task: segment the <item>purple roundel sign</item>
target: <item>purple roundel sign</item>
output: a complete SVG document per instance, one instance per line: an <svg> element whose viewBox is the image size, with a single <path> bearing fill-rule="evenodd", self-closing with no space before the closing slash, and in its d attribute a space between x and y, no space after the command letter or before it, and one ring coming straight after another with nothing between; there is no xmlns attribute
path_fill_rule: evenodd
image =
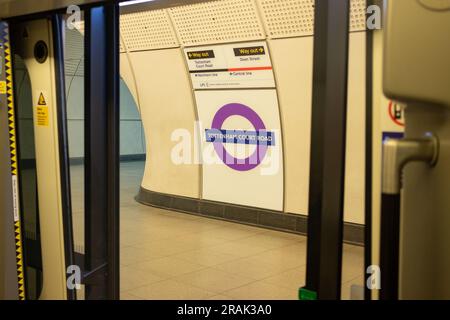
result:
<svg viewBox="0 0 450 320"><path fill-rule="evenodd" d="M264 123L257 113L248 106L238 103L232 103L223 106L216 114L212 123L212 131L221 132L223 123L231 116L240 116L246 118L253 126L256 132L256 137L262 132L264 132L266 136L266 128ZM232 169L239 171L249 171L257 167L262 161L266 155L268 146L268 144L256 142L257 147L253 154L244 159L238 159L229 154L225 148L224 141L219 141L217 139L212 140L216 153L223 162L225 164Z"/></svg>

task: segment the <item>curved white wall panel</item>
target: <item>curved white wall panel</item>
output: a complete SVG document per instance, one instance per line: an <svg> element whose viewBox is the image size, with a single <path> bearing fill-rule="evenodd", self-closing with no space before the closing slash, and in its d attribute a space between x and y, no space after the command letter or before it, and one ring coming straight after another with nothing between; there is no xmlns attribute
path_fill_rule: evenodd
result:
<svg viewBox="0 0 450 320"><path fill-rule="evenodd" d="M362 224L364 223L365 201L365 129L366 91L365 87L366 71L366 58L365 60L366 37L366 33L350 33L349 46L348 89L347 131L346 156L346 172L345 183L344 206L344 220Z"/></svg>
<svg viewBox="0 0 450 320"><path fill-rule="evenodd" d="M300 38L269 40L277 84L280 105L284 144L285 184L285 212L304 214L308 214L309 188L311 133L311 114L313 67L313 37L308 37Z"/></svg>
<svg viewBox="0 0 450 320"><path fill-rule="evenodd" d="M193 148L194 130L196 118L191 89L188 76L186 72L182 54L179 49L170 49L168 50L161 50L134 52L130 54L130 59L134 68L140 102L142 120L144 127L147 144L147 158L142 187L152 191L195 198L200 198L200 166L194 163L178 164L172 160L173 148L181 141L172 141L172 134L178 129L189 134L191 140L187 144Z"/></svg>

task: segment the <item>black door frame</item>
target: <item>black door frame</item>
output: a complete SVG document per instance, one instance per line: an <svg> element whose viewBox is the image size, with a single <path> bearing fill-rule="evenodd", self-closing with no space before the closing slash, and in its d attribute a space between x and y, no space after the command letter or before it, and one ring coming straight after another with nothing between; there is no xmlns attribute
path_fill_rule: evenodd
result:
<svg viewBox="0 0 450 320"><path fill-rule="evenodd" d="M120 210L119 191L119 122L120 118L119 99L119 6L117 2L111 2L97 7L92 7L85 10L85 183L86 187L85 194L85 272L84 282L86 286L86 299L120 299L119 240L119 214Z"/></svg>
<svg viewBox="0 0 450 320"><path fill-rule="evenodd" d="M349 22L350 0L315 0L314 60L311 153L307 255L306 291L312 292L312 297L323 300L339 300L341 292L344 192L346 143L348 62Z"/></svg>
<svg viewBox="0 0 450 320"><path fill-rule="evenodd" d="M365 281L366 284L371 275L366 273L368 269L372 264L372 210L373 202L372 198L373 188L373 38L373 30L367 29L366 32L366 113L365 124L366 128L365 137L365 215L364 223L365 225L364 240L364 268L363 272ZM364 300L372 300L372 290L365 284L364 294ZM378 0L366 0L367 7L378 3ZM366 13L366 19L369 19L369 13Z"/></svg>

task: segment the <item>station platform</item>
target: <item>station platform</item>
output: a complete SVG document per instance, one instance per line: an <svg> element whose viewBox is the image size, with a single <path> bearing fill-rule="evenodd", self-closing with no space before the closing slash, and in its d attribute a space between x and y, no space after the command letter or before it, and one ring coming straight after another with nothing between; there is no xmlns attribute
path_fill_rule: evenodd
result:
<svg viewBox="0 0 450 320"><path fill-rule="evenodd" d="M298 235L234 223L146 206L135 201L144 168L144 162L122 162L121 167L121 299L161 299L200 300L205 299L228 300L298 300L298 289L304 285L306 266L306 237ZM344 244L342 298L349 299L352 285L363 286L362 271L364 267L364 248L356 246ZM74 227L76 249L81 249L83 242L83 166L71 166Z"/></svg>

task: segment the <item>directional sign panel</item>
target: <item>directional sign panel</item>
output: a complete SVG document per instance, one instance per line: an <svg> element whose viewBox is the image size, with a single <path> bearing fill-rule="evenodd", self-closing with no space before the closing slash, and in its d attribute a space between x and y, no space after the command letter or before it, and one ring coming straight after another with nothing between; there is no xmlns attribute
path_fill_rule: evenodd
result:
<svg viewBox="0 0 450 320"><path fill-rule="evenodd" d="M185 48L184 51L194 89L225 89L248 88L275 88L275 83L269 51L265 42L252 42L246 43L219 45L205 47Z"/></svg>

